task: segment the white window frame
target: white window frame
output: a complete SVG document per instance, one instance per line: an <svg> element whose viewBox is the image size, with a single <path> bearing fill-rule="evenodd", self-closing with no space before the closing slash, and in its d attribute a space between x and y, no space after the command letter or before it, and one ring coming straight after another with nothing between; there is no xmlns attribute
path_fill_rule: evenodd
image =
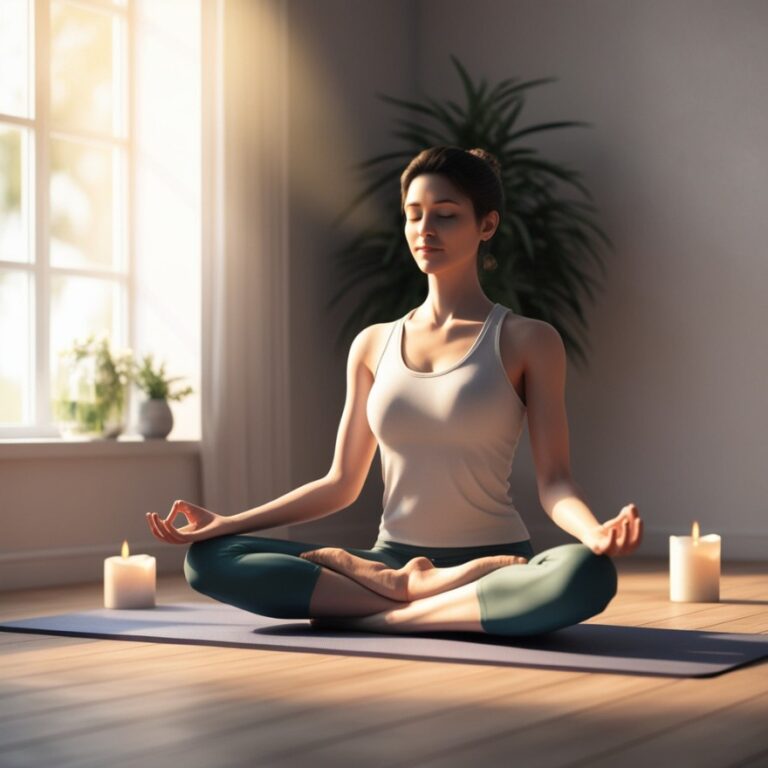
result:
<svg viewBox="0 0 768 768"><path fill-rule="evenodd" d="M53 129L49 114L50 92L50 0L29 0L29 19L34 45L31 51L28 69L34 88L34 118L24 118L0 113L0 122L27 128L33 137L33 145L30 149L27 184L30 190L30 218L33 222L30 247L34 257L34 263L0 261L0 267L34 275L34 300L30 312L31 337L35 352L30 361L34 368L27 379L34 382L33 411L35 417L32 424L21 426L0 426L0 438L61 438L54 422L50 399L52 375L50 369L50 284L52 275L95 277L119 286L121 299L113 309L117 314L117 332L112 342L117 346L133 347L135 282L133 248L134 244L134 156L133 135L135 92L135 13L133 0L126 0L125 5L118 5L108 0L60 0L67 4L123 18L124 50L118 50L114 59L123 63L115 69L117 90L125 95L121 129L123 137L90 132ZM116 241L121 240L125 251L116 268L108 270L81 268L51 267L49 250L50 188L49 153L52 136L113 148L121 148L123 152L123 180L122 206L115 204ZM130 407L130 394L126 408Z"/></svg>

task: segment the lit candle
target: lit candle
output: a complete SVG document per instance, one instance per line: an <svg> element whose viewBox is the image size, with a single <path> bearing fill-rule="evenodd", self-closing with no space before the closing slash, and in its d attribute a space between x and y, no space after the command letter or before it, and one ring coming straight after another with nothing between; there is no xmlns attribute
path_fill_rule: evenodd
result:
<svg viewBox="0 0 768 768"><path fill-rule="evenodd" d="M699 524L694 520L691 536L670 536L670 600L677 602L719 602L721 555L721 538L718 534L699 535Z"/></svg>
<svg viewBox="0 0 768 768"><path fill-rule="evenodd" d="M107 557L104 562L104 604L106 608L126 609L155 607L156 575L156 559L146 554L129 556L128 542L123 541L121 556Z"/></svg>

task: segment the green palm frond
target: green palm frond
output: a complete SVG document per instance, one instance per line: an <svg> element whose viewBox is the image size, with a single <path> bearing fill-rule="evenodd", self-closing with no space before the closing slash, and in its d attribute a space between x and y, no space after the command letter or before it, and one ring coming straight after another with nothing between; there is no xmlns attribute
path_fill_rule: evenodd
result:
<svg viewBox="0 0 768 768"><path fill-rule="evenodd" d="M377 97L406 113L395 118L393 135L404 142L405 147L378 155L353 166L367 179L363 190L332 223L335 227L359 205L380 189L392 192L383 217L386 224L360 233L334 255L336 274L333 293L327 307L334 307L347 293L356 296L356 304L346 318L336 341L339 348L346 350L356 334L369 324L396 319L427 297L427 281L415 264L405 239L400 204L399 178L408 161L424 148L448 144L468 149L481 146L499 159L506 202L499 227L490 245L498 267L491 273L479 268L480 284L490 299L510 307L514 312L550 323L559 331L568 353L578 365L585 365L588 345L584 300L594 303L602 285L594 273L605 279L607 269L602 250L611 250L614 244L595 220L597 213L590 190L581 182L582 173L552 161L522 141L551 130L594 126L584 121L549 121L521 127L519 123L528 90L557 81L553 76L534 79L507 78L491 86L485 79L475 82L455 55L450 56L461 85L464 103L425 96L414 101L376 92ZM585 200L564 198L561 189L577 191Z"/></svg>

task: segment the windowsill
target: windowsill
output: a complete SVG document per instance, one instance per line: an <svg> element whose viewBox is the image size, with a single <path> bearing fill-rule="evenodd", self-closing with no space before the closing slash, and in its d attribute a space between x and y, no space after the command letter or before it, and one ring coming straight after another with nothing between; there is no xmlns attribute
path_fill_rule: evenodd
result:
<svg viewBox="0 0 768 768"><path fill-rule="evenodd" d="M89 457L120 457L166 455L199 454L201 445L200 440L146 439L138 435L124 435L116 439L100 440L69 440L53 438L14 438L0 439L0 460L9 459L21 459Z"/></svg>

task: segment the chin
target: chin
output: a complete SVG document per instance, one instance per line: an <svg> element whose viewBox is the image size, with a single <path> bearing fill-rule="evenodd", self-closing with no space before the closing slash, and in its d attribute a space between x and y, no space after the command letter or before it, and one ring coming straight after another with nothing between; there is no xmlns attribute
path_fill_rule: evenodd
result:
<svg viewBox="0 0 768 768"><path fill-rule="evenodd" d="M434 253L425 255L419 252L418 254L413 257L420 269L429 271L432 267L440 267L446 265L445 254L442 250Z"/></svg>

